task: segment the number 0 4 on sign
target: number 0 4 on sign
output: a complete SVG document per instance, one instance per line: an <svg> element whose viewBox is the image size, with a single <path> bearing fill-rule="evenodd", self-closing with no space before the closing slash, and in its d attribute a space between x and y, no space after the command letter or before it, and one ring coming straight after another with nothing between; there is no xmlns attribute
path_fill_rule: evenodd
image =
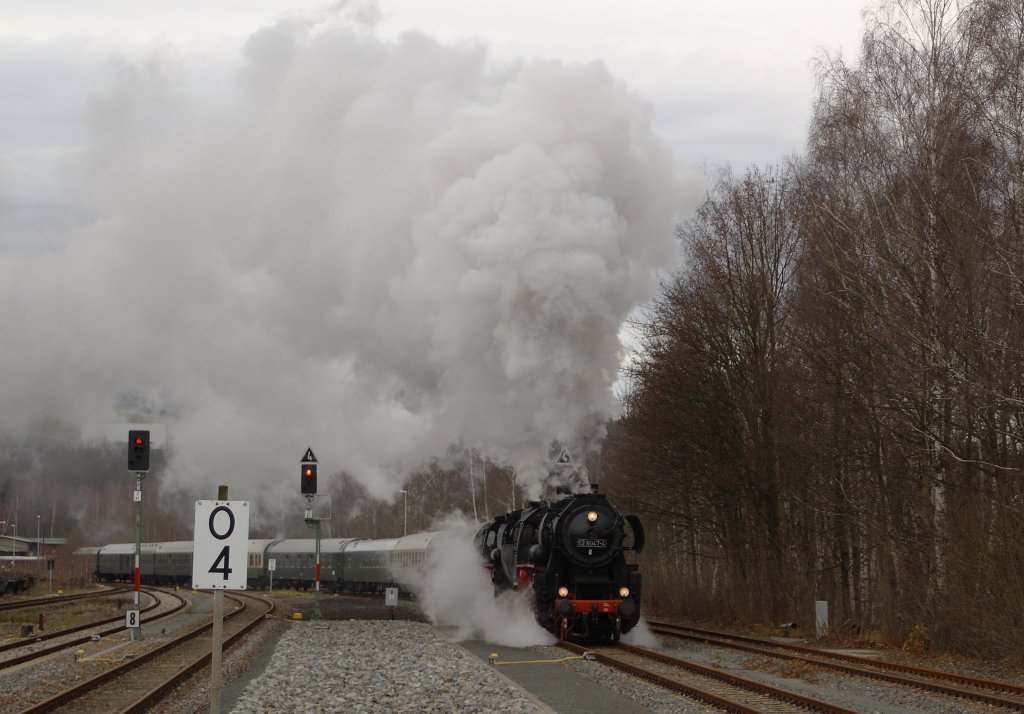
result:
<svg viewBox="0 0 1024 714"><path fill-rule="evenodd" d="M195 517L193 570L193 588L198 589L212 589L245 590L247 577L249 514L247 501L226 501L196 500Z"/></svg>

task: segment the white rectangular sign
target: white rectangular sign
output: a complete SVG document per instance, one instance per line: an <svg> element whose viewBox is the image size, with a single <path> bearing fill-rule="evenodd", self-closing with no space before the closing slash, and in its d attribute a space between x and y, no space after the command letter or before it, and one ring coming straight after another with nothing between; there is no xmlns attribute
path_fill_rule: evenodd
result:
<svg viewBox="0 0 1024 714"><path fill-rule="evenodd" d="M126 610L126 620L125 627L128 629L133 629L140 626L140 610Z"/></svg>
<svg viewBox="0 0 1024 714"><path fill-rule="evenodd" d="M268 561L268 566L267 570L272 572L276 570L276 559L272 558L271 557Z"/></svg>
<svg viewBox="0 0 1024 714"><path fill-rule="evenodd" d="M818 638L825 638L828 634L828 601L815 601L815 622L816 634Z"/></svg>
<svg viewBox="0 0 1024 714"><path fill-rule="evenodd" d="M396 607L398 603L398 588L392 587L387 587L385 595L386 596L385 603L386 607Z"/></svg>
<svg viewBox="0 0 1024 714"><path fill-rule="evenodd" d="M219 589L246 590L248 553L249 514L247 501L202 501L196 501L194 537L193 584L194 589Z"/></svg>

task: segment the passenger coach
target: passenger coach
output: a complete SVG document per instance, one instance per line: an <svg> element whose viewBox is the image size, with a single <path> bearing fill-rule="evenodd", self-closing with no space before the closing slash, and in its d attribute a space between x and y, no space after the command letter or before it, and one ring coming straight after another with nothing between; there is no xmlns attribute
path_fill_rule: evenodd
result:
<svg viewBox="0 0 1024 714"><path fill-rule="evenodd" d="M436 533L419 533L395 539L322 539L320 543L320 580L322 588L342 592L383 592L387 586L414 586L417 572L424 565ZM273 585L285 588L307 589L314 586L316 566L315 539L256 539L248 541L247 570L247 586L263 590L271 584L270 561L274 560ZM192 585L193 541L142 543L140 559L141 582L158 585ZM78 549L75 555L94 559L96 579L105 582L132 582L134 577L135 543L124 543Z"/></svg>

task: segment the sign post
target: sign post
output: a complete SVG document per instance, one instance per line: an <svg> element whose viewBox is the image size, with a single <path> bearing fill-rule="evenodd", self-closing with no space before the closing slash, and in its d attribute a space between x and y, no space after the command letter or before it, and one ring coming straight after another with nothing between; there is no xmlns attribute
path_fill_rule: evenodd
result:
<svg viewBox="0 0 1024 714"><path fill-rule="evenodd" d="M244 590L246 586L249 520L248 501L227 501L228 487L222 484L218 490L218 501L196 501L193 564L193 589L214 589L213 644L211 667L211 714L219 714L221 693L221 668L223 633L223 590Z"/></svg>
<svg viewBox="0 0 1024 714"><path fill-rule="evenodd" d="M394 610L398 603L398 595L399 591L397 587L387 587L385 593L385 604L389 612L390 619L394 620Z"/></svg>
<svg viewBox="0 0 1024 714"><path fill-rule="evenodd" d="M272 593L273 583L273 574L276 569L276 559L270 558L268 561L268 565L267 567L270 579L269 584L269 592Z"/></svg>
<svg viewBox="0 0 1024 714"><path fill-rule="evenodd" d="M136 532L134 562L134 606L136 612L140 610L140 585L141 541L141 521L142 515L141 490L144 473L136 473L136 486L133 496L135 507L135 528ZM143 638L141 622L137 622L132 629L132 639L140 642Z"/></svg>

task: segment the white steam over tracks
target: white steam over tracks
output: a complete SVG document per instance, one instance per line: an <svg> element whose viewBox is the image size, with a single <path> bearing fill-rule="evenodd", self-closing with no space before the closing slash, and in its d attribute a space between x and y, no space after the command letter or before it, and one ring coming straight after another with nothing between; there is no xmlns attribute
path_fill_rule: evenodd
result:
<svg viewBox="0 0 1024 714"><path fill-rule="evenodd" d="M621 359L620 327L631 310L656 293L659 276L675 265L674 214L682 202L667 145L651 131L650 107L600 65L534 61L498 66L478 46L446 46L418 33L387 42L343 17L283 21L250 36L237 67L221 81L181 50L117 62L89 101L86 147L67 168L63 203L74 218L46 230L34 250L0 252L0 300L11 307L0 318L3 334L20 336L1 345L3 421L24 424L52 412L82 423L144 413L169 423L174 445L170 479L200 480L228 469L268 484L289 467L279 457L301 441L323 444L324 459L364 481L376 496L390 495L401 476L454 443L479 444L486 455L517 467L523 481L539 476L550 440L579 445L597 437L616 407L612 389Z"/></svg>

